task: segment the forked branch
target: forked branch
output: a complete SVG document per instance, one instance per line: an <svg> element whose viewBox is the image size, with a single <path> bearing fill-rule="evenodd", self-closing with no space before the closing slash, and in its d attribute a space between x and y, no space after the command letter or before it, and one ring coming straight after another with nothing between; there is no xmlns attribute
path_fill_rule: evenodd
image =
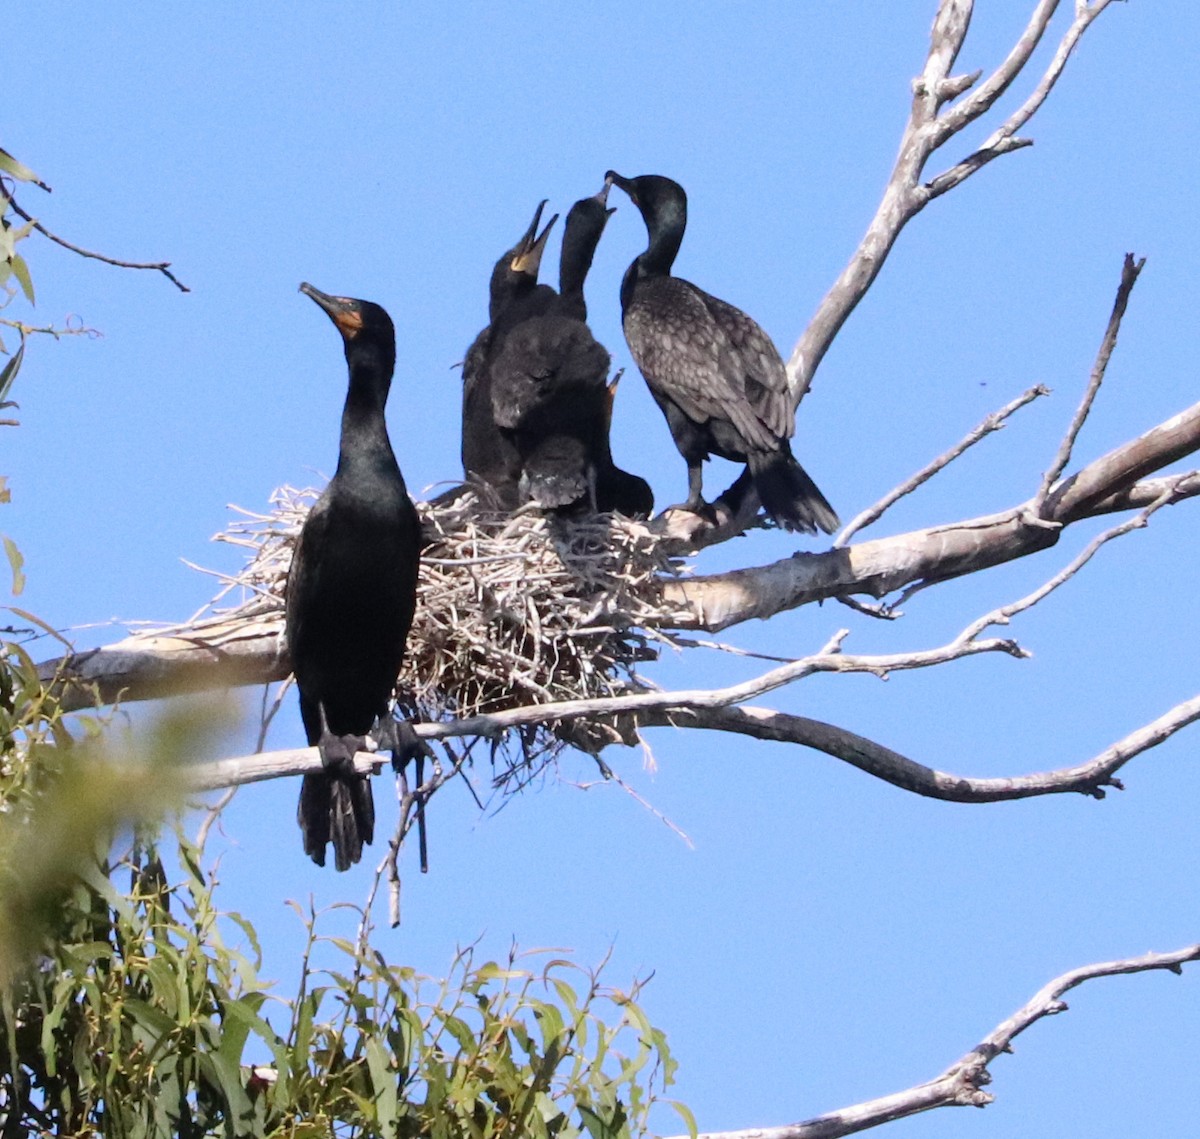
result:
<svg viewBox="0 0 1200 1139"><path fill-rule="evenodd" d="M976 151L928 181L922 181L927 163L940 148L990 111L996 101L1023 72L1047 31L1059 0L1039 0L1025 30L1004 61L969 97L960 98L980 80L982 73L954 76L950 74L967 34L973 8L971 0L942 0L933 25L929 50L923 72L914 80L911 110L894 167L876 214L851 259L821 303L788 360L789 389L797 405L811 385L816 369L841 328L878 275L901 231L927 204L958 185L996 158L1032 143L1016 135L1045 102L1085 31L1112 1L1076 2L1075 14L1052 59L1027 99Z"/></svg>
<svg viewBox="0 0 1200 1139"><path fill-rule="evenodd" d="M1178 950L1083 966L1055 978L1012 1015L990 1032L982 1041L935 1079L907 1090L835 1111L801 1122L775 1127L699 1134L698 1139L835 1139L932 1109L950 1106L986 1106L996 1098L984 1089L991 1081L990 1064L1001 1054L1012 1051L1011 1044L1018 1035L1042 1019L1069 1010L1061 996L1085 982L1097 978L1160 970L1181 974L1183 965L1200 959L1200 945L1192 945Z"/></svg>

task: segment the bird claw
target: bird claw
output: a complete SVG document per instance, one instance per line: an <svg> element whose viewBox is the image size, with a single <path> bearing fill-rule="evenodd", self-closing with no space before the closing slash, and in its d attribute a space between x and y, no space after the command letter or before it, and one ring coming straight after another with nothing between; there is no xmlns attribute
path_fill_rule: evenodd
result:
<svg viewBox="0 0 1200 1139"><path fill-rule="evenodd" d="M338 736L325 728L322 733L317 744L324 767L338 769L354 769L354 758L357 752L367 750L367 737L350 734Z"/></svg>
<svg viewBox="0 0 1200 1139"><path fill-rule="evenodd" d="M410 759L423 758L435 758L431 747L415 732L413 725L410 721L389 716L381 717L372 733L372 737L379 750L391 751L393 768L400 771Z"/></svg>

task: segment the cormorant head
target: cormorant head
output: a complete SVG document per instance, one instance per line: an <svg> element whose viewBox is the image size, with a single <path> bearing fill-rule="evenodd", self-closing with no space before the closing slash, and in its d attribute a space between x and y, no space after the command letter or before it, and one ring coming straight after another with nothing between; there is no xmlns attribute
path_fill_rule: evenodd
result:
<svg viewBox="0 0 1200 1139"><path fill-rule="evenodd" d="M373 348L382 349L382 356L389 356L394 365L395 353L395 334L393 322L387 312L375 302L325 294L307 282L302 282L299 290L309 297L325 311L343 337L348 359L353 351L361 358L363 352L371 353Z"/></svg>
<svg viewBox="0 0 1200 1139"><path fill-rule="evenodd" d="M606 206L610 184L606 181L600 192L577 202L571 207L565 223L560 265L560 292L565 294L582 289L585 278L591 266L595 251L608 219L616 210Z"/></svg>
<svg viewBox="0 0 1200 1139"><path fill-rule="evenodd" d="M683 187L671 179L658 175L644 175L633 178L626 178L609 169L605 177L606 183L614 184L626 192L642 214L649 236L649 247L630 267L630 272L640 277L669 273L679 249L687 222L687 198Z"/></svg>
<svg viewBox="0 0 1200 1139"><path fill-rule="evenodd" d="M547 199L539 203L530 225L520 240L506 256L508 260L508 267L512 272L529 277L536 281L542 256L550 232L559 215L554 214L539 235L537 230Z"/></svg>
<svg viewBox="0 0 1200 1139"><path fill-rule="evenodd" d="M686 224L687 197L683 187L672 179L659 175L644 175L633 178L627 178L609 169L605 176L606 184L614 184L624 191L641 212L649 227L652 222Z"/></svg>
<svg viewBox="0 0 1200 1139"><path fill-rule="evenodd" d="M394 327L391 318L381 306L372 302L348 297L325 294L307 282L303 282L298 289L317 303L328 315L346 341L350 341L365 333L388 333L394 341Z"/></svg>

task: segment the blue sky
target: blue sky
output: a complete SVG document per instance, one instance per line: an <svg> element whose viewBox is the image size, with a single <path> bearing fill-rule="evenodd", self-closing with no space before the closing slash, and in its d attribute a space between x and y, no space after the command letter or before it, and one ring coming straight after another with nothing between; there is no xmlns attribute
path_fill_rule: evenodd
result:
<svg viewBox="0 0 1200 1139"><path fill-rule="evenodd" d="M22 427L3 436L13 498L2 524L26 554L29 587L17 602L60 626L189 616L214 588L180 559L231 569L235 553L207 541L228 520L227 503L260 509L277 484L314 485L333 468L345 373L335 333L296 287L300 281L384 303L397 322L399 359L388 419L413 492L458 473L459 359L485 319L487 272L544 196L558 212L599 188L605 169L670 174L689 189L691 221L676 271L755 315L786 355L863 232L886 181L927 43L933 0L875 4L383 5L206 6L37 4L13 20L1 143L55 187L21 197L55 232L118 257L170 260L192 293L28 241L41 322L77 316L104 336L32 344L18 382ZM970 807L926 802L799 749L655 731L656 776L633 751L605 758L695 840L692 850L618 790L547 785L482 818L464 791L445 791L431 812L432 873L405 878L405 925L379 939L391 958L439 974L458 943L570 946L587 963L615 944L611 981L655 970L646 1005L683 1061L677 1090L707 1130L783 1123L932 1078L1054 975L1079 964L1197 941L1196 735L1185 733L1131 765L1125 794ZM1105 388L1077 452L1084 461L1195 402L1200 250L1195 221L1198 14L1131 2L1105 12L1029 131L1037 146L1001 160L918 217L826 359L799 416L796 452L847 519L1025 388L1042 381L1055 393L889 515L878 535L988 512L1019 502L1035 490L1085 382L1127 250L1148 257ZM973 774L1017 773L1078 762L1195 693L1194 504L1183 504L1107 550L1081 578L1014 625L1032 660L977 658L920 675L815 678L772 703L851 728L932 765ZM1200 976L1103 980L1074 994L1071 1014L1039 1025L993 1068L998 1104L968 1116L947 1110L891 1126L893 1136L1116 1136L1193 1134ZM244 789L223 821L223 902L250 915L265 936L268 973L291 985L299 930L283 899L362 900L368 874L320 872L301 856L291 784ZM858 652L939 645L982 612L1022 595L1065 563L1098 527L1078 527L1053 552L915 596L903 621L883 627L835 605L728 633L743 646L799 656L845 625ZM617 295L621 271L645 243L637 211L620 196L588 283L594 331L626 372L613 426L616 459L650 479L661 503L684 497L685 468L622 343ZM994 66L1026 19L1028 4L981 4L959 69ZM656 666L659 683L692 686L750 674L752 664L710 655ZM705 554L702 570L784 557L796 543L771 532ZM270 743L301 744L299 717L289 707ZM119 638L119 624L77 631L80 646ZM992 129L986 124L946 155L953 162Z"/></svg>

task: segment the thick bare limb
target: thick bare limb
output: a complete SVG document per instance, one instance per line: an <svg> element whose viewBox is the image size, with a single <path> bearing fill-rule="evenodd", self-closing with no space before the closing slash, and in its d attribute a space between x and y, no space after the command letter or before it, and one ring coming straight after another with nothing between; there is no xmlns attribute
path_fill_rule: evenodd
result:
<svg viewBox="0 0 1200 1139"><path fill-rule="evenodd" d="M971 777L936 770L846 729L815 720L756 706L682 706L683 693L664 694L667 704L636 713L638 727L666 726L727 732L759 739L799 745L824 753L902 789L936 800L960 803L985 803L1068 793L1103 798L1107 788L1124 789L1115 774L1132 759L1162 743L1200 717L1200 695L1183 702L1081 764L1013 777ZM189 773L189 786L199 792L318 772L322 766L318 750L314 747L274 751L198 764ZM478 722L416 723L414 730L425 739L478 734ZM494 733L520 722L529 722L546 712L544 707L532 706L489 718ZM360 772L379 772L385 757L364 752L355 757ZM416 790L428 797L458 772L458 763L445 778L436 770L430 783ZM576 715L597 715L592 710L575 707Z"/></svg>
<svg viewBox="0 0 1200 1139"><path fill-rule="evenodd" d="M961 803L984 803L1065 793L1079 793L1103 799L1106 787L1122 788L1115 773L1136 756L1156 746L1200 717L1200 694L1132 732L1086 762L1069 767L1011 777L970 777L937 770L845 729L819 721L756 706L694 709L638 715L639 726L672 726L729 732L754 738L801 745L822 752L907 791L938 800Z"/></svg>
<svg viewBox="0 0 1200 1139"><path fill-rule="evenodd" d="M997 157L1031 144L1015 135L1045 102L1084 32L1109 5L1110 0L1076 4L1075 18L1063 37L1051 63L1030 96L974 153L924 184L923 171L932 155L968 126L979 120L1021 73L1044 36L1059 0L1040 0L1019 40L996 71L969 98L953 103L977 82L980 75L953 76L949 75L968 31L973 6L968 0L943 0L933 25L929 52L921 75L914 82L914 97L897 158L879 207L855 253L821 303L788 360L789 389L797 405L810 386L817 367L839 331L880 272L903 227L931 201L950 190Z"/></svg>
<svg viewBox="0 0 1200 1139"><path fill-rule="evenodd" d="M1037 514L1034 500L1002 513L811 554L798 554L765 566L663 582L664 597L679 613L666 628L711 632L814 602L842 596L865 595L880 598L912 584L938 581L1000 564L1055 546L1064 526L1089 516L1150 506L1169 492L1167 502L1200 494L1200 476L1192 473L1138 482L1145 475L1200 448L1200 408L1198 404L1098 459L1054 488ZM138 634L113 645L45 662L39 669L44 680L55 683L67 709L78 709L119 699L132 700L282 679L290 672L280 639L282 625L277 603L263 599L260 612L195 626L189 635Z"/></svg>
<svg viewBox="0 0 1200 1139"><path fill-rule="evenodd" d="M1039 510L1035 499L1001 513L814 554L798 554L768 565L668 582L663 590L668 601L685 606L688 614L675 627L716 632L753 618L767 618L787 609L848 594L866 594L878 598L916 583L924 584L986 569L1049 548L1057 543L1065 526L1082 518L1146 502L1150 483L1133 492L1133 484L1143 476L1200 449L1200 408L1199 404L1104 456L1056 487ZM1194 496L1198 485L1192 473L1169 479L1175 501Z"/></svg>
<svg viewBox="0 0 1200 1139"><path fill-rule="evenodd" d="M1192 945L1172 952L1156 953L1081 967L1059 976L1040 990L1029 1002L993 1030L984 1040L934 1080L898 1093L835 1111L798 1123L775 1127L700 1134L699 1139L835 1139L935 1108L951 1106L987 1106L995 1097L982 1089L992 1080L988 1065L1000 1055L1011 1050L1011 1043L1020 1033L1045 1018L1068 1010L1061 997L1072 989L1091 979L1157 970L1181 973L1183 965L1200 959L1200 945Z"/></svg>

